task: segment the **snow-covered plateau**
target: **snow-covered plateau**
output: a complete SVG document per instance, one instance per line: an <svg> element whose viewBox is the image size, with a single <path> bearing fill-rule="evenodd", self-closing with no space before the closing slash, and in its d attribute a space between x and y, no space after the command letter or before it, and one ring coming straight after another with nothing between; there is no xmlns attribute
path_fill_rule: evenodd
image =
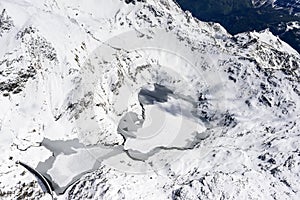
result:
<svg viewBox="0 0 300 200"><path fill-rule="evenodd" d="M189 12L185 12L172 0L0 0L0 199L141 199L145 200L168 199L180 200L209 199L300 199L300 54L267 30L260 32L249 32L231 35L219 24L202 22L194 18ZM49 181L53 191L52 196L46 193L40 178L33 175L35 170ZM296 21L289 28L298 26Z"/></svg>

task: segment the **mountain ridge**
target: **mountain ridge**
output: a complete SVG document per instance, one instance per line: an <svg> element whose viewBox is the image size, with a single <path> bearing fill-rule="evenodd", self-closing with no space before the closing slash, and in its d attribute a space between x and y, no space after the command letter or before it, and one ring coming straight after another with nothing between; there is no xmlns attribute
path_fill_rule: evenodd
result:
<svg viewBox="0 0 300 200"><path fill-rule="evenodd" d="M299 195L299 124L300 88L299 53L268 30L231 35L218 23L202 22L180 8L171 0L123 1L115 0L109 1L59 1L52 0L38 1L1 1L0 45L4 47L0 52L0 70L1 94L0 101L3 109L0 114L0 143L2 153L0 171L0 197L6 199L25 197L33 199L47 198L38 187L36 180L28 173L24 173L14 162L18 160L38 168L57 185L55 197L59 199L139 199L193 199L198 198L213 199L221 197L225 199L235 198L285 198L296 199ZM178 140L184 131L174 137L170 135L154 141L164 141L157 152L156 145L145 159L131 137L126 138L117 132L121 118L130 112L155 119L156 115L151 116L151 109L163 111L162 121L175 118L182 129L185 122L196 122L205 128L188 138L192 148L181 150ZM138 98L140 88L147 87L150 92L153 84L160 84L172 91L165 102L154 102L150 105L142 105ZM170 108L181 110L183 114L171 115ZM55 147L64 143L68 147L67 152ZM166 132L172 127L165 127Z"/></svg>

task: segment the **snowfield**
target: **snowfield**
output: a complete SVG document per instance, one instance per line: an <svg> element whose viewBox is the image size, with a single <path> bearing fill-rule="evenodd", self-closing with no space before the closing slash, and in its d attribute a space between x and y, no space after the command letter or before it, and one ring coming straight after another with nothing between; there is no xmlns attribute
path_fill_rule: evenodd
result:
<svg viewBox="0 0 300 200"><path fill-rule="evenodd" d="M268 31L243 33L232 36L219 24L202 22L196 19L188 12L184 12L171 0L66 0L0 0L0 152L0 199L178 199L300 199L300 193L300 111L300 55L287 44ZM26 163L47 178L53 187L53 196L44 193L34 175L22 167L17 161ZM290 28L297 26L296 21Z"/></svg>

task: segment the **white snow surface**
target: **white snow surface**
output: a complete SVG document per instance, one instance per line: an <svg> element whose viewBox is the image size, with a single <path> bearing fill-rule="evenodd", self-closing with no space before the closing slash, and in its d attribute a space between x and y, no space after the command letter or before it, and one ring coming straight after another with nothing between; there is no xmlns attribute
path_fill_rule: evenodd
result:
<svg viewBox="0 0 300 200"><path fill-rule="evenodd" d="M202 22L192 17L190 13L184 12L171 0L147 0L128 3L122 0L64 0L0 0L0 152L0 199L52 199L40 189L34 176L15 162L19 160L38 170L52 182L54 187L54 198L61 199L254 199L300 199L300 124L300 80L299 76L300 54L269 31L243 33L232 36L219 24ZM138 95L142 87L154 92L154 84L164 85L170 91L164 100L156 99L153 104L143 105L139 100ZM118 131L119 123L129 113L135 113L137 119L130 121L128 127L135 130L131 134L123 135ZM298 28L298 24L294 22L293 27Z"/></svg>

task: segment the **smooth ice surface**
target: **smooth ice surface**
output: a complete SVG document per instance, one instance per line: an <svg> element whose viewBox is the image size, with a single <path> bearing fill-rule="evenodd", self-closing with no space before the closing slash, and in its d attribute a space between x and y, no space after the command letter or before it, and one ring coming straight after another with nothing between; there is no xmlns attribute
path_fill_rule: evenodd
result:
<svg viewBox="0 0 300 200"><path fill-rule="evenodd" d="M151 90L143 87L138 94L140 103L144 108L143 120L138 119L137 115L133 113L126 113L126 114L121 121L119 127L127 138L124 146L126 150L131 150L143 153L148 153L157 148L189 148L190 143L194 140L195 136L198 135L206 129L199 119L192 115L195 109L194 105L190 102L173 93L173 91L161 85L155 84L151 88L155 88Z"/></svg>

